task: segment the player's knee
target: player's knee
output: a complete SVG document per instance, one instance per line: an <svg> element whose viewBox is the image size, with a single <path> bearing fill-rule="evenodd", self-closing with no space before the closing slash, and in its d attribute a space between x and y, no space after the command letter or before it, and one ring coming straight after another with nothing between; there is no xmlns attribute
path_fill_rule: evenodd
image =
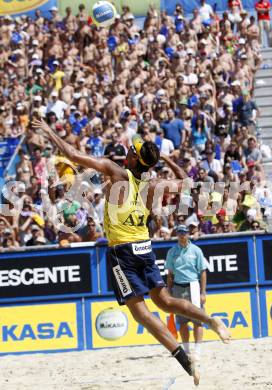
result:
<svg viewBox="0 0 272 390"><path fill-rule="evenodd" d="M158 302L157 301L157 306L162 310L167 313L171 313L172 311L173 302L173 298L169 295L170 296L166 296Z"/></svg>
<svg viewBox="0 0 272 390"><path fill-rule="evenodd" d="M141 325L145 325L149 322L151 314L147 311L142 311L144 312L136 312L132 314L135 321L141 324Z"/></svg>

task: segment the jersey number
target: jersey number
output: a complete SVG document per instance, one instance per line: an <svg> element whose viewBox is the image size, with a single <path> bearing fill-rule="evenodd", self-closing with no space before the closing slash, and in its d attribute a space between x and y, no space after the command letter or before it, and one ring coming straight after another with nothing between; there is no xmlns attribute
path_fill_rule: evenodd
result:
<svg viewBox="0 0 272 390"><path fill-rule="evenodd" d="M138 216L138 221L134 220L133 216L131 213L123 223L123 225L135 226L140 227L144 226L144 215L138 215L137 218Z"/></svg>

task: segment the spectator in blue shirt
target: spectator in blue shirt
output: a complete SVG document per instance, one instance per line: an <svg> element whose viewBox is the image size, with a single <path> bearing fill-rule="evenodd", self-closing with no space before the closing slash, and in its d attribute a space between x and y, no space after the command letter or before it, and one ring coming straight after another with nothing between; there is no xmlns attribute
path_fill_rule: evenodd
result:
<svg viewBox="0 0 272 390"><path fill-rule="evenodd" d="M175 117L175 113L172 109L168 109L167 113L168 117L168 120L164 121L161 123L161 127L165 132L165 138L169 139L173 142L175 149L179 149L181 144L185 141L185 130L183 121L180 119Z"/></svg>
<svg viewBox="0 0 272 390"><path fill-rule="evenodd" d="M183 31L185 26L184 19L183 15L180 14L175 17L175 21L176 33L178 33L178 34Z"/></svg>
<svg viewBox="0 0 272 390"><path fill-rule="evenodd" d="M87 144L88 145L92 156L98 157L102 157L104 154L104 146L102 137L100 135L100 128L96 127L94 127L93 132L93 134L88 141Z"/></svg>
<svg viewBox="0 0 272 390"><path fill-rule="evenodd" d="M192 134L191 132L192 139L192 144L195 150L199 154L200 154L204 151L206 142L208 139L208 132L205 121L203 115L198 115L196 119L196 120L192 126Z"/></svg>
<svg viewBox="0 0 272 390"><path fill-rule="evenodd" d="M255 102L250 99L249 91L247 90L242 90L242 95L235 99L232 104L233 106L233 112L237 117L240 124L247 126L254 125L254 120L260 115L259 110L255 103Z"/></svg>
<svg viewBox="0 0 272 390"><path fill-rule="evenodd" d="M86 126L88 122L88 119L85 117L81 117L81 113L78 111L77 110L74 114L70 114L70 123L72 126L72 130L75 135L80 135L82 128Z"/></svg>
<svg viewBox="0 0 272 390"><path fill-rule="evenodd" d="M199 94L197 93L197 89L195 85L191 85L191 92L188 98L188 108L191 109L194 105L198 105L199 101Z"/></svg>

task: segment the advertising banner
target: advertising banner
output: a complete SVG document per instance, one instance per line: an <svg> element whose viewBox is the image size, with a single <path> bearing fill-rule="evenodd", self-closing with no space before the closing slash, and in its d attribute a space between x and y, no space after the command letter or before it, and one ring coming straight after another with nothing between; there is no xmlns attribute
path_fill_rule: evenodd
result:
<svg viewBox="0 0 272 390"><path fill-rule="evenodd" d="M198 245L201 248L208 263L208 268L207 281L208 285L234 283L243 283L250 282L250 269L249 265L248 242L225 242L219 243L213 242L212 244L208 244L199 242Z"/></svg>
<svg viewBox="0 0 272 390"><path fill-rule="evenodd" d="M21 14L29 15L30 16L34 16L35 9L40 9L43 15L48 17L50 16L49 12L50 8L57 5L57 0L0 0L0 15L15 15L19 16Z"/></svg>
<svg viewBox="0 0 272 390"><path fill-rule="evenodd" d="M89 299L86 303L86 311L85 315L86 325L87 347L89 349L95 348L125 346L134 345L158 344L151 334L141 325L135 322L126 306L118 306L117 301L108 300L92 302ZM208 294L205 311L212 316L219 316L230 329L233 339L253 338L253 332L251 294L248 290L244 292L237 292ZM159 310L151 300L147 298L146 302L148 307L152 313L166 323L169 315ZM204 331L204 340L216 340L219 338L205 326Z"/></svg>
<svg viewBox="0 0 272 390"><path fill-rule="evenodd" d="M271 257L272 249L272 240L262 240L263 257L264 271L264 277L265 281L272 281L272 255Z"/></svg>
<svg viewBox="0 0 272 390"><path fill-rule="evenodd" d="M65 295L89 293L92 291L90 253L82 253L52 254L49 252L41 254L34 254L30 253L26 255L2 257L0 259L0 299L31 297L37 297L54 295Z"/></svg>
<svg viewBox="0 0 272 390"><path fill-rule="evenodd" d="M201 248L207 261L207 284L208 288L214 285L236 284L247 283L251 282L250 267L250 257L253 264L253 254L252 243L249 241L225 241L218 243L218 240L200 241L195 243ZM165 281L167 276L167 270L164 269L164 263L169 249L176 245L177 241L168 241L163 244L154 242L152 244L153 249L156 256L156 262ZM112 291L112 287L109 264L106 264L107 272L107 287L108 291ZM252 283L255 283L255 276L252 274Z"/></svg>
<svg viewBox="0 0 272 390"><path fill-rule="evenodd" d="M8 306L0 307L0 316L1 320L0 331L0 354L30 352L38 352L72 350L78 350L83 349L82 322L81 307L81 303L68 302L66 303L57 303L33 305Z"/></svg>
<svg viewBox="0 0 272 390"><path fill-rule="evenodd" d="M266 308L267 316L268 336L272 336L272 290L267 290L266 293Z"/></svg>
<svg viewBox="0 0 272 390"><path fill-rule="evenodd" d="M114 0L113 2L118 13L122 13L122 6L126 5L130 7L132 13L136 16L144 16L147 14L148 8L151 5L156 8L159 13L160 7L160 0L147 0L143 1L127 0ZM97 0L77 0L72 2L69 0L58 0L58 4L60 11L64 16L66 7L71 7L74 13L78 13L78 8L79 4L83 4L86 6L86 10L90 11Z"/></svg>
<svg viewBox="0 0 272 390"><path fill-rule="evenodd" d="M234 242L226 241L219 243L216 240L212 241L199 241L195 243L201 248L206 259L208 268L207 271L207 282L208 286L220 284L247 283L250 282L250 273L249 250L250 250L248 241ZM162 276L166 278L166 273L164 269L163 264L166 258L168 250L176 244L176 242L166 242L164 247L159 244L153 243L153 249L155 253L158 265L161 271Z"/></svg>

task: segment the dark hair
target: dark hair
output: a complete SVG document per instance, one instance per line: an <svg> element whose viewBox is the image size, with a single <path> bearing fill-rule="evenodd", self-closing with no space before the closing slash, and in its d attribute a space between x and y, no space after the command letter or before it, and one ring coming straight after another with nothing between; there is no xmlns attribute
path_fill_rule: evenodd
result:
<svg viewBox="0 0 272 390"><path fill-rule="evenodd" d="M150 141L146 141L143 145L140 152L141 157L146 164L148 164L148 166L142 165L138 159L138 164L137 168L140 172L144 172L148 171L149 168L154 166L155 165L156 165L159 160L160 154L158 147L154 143Z"/></svg>

